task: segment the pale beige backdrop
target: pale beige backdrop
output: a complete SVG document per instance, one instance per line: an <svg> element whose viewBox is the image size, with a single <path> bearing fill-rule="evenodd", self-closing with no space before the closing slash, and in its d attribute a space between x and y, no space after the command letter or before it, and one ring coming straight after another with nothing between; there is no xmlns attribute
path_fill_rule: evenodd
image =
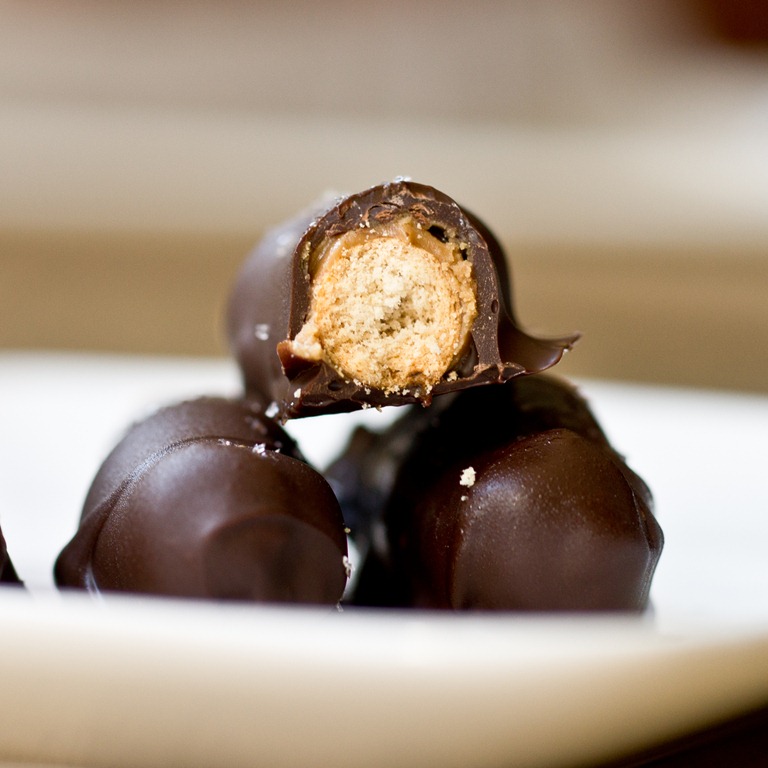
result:
<svg viewBox="0 0 768 768"><path fill-rule="evenodd" d="M187 2L123 3L0 0L0 349L68 349L170 354L226 354L220 319L229 284L242 258L263 231L328 190L355 191L399 174L437 186L485 218L511 252L518 317L525 326L542 333L584 332L583 340L561 367L563 373L768 392L768 50L724 44L712 35L700 3L591 0L405 2Z"/></svg>

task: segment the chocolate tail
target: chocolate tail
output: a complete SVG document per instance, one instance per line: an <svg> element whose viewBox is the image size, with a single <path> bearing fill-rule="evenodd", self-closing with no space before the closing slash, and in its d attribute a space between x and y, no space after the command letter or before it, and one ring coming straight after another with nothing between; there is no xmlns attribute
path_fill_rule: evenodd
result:
<svg viewBox="0 0 768 768"><path fill-rule="evenodd" d="M0 570L0 584L16 586L23 586L23 583L19 577L10 559L7 559L5 563Z"/></svg>
<svg viewBox="0 0 768 768"><path fill-rule="evenodd" d="M542 372L551 368L561 361L566 352L570 351L581 336L579 332L564 337L548 339L534 337L523 331L514 322L509 325L503 325L499 329L499 352L502 360L513 360L523 368L522 373L529 374Z"/></svg>

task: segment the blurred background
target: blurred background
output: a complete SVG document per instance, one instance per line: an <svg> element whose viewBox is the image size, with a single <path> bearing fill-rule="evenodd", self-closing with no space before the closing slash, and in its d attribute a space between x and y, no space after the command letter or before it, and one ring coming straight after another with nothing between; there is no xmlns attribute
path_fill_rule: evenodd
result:
<svg viewBox="0 0 768 768"><path fill-rule="evenodd" d="M768 392L768 3L706 0L506 0L393 0L377 4L331 0L322 3L230 0L129 2L0 0L0 349L101 351L167 355L226 355L221 318L229 286L242 259L263 232L329 190L354 192L401 174L436 186L485 219L509 250L518 318L529 330L554 336L579 329L585 336L558 370L580 376Z"/></svg>

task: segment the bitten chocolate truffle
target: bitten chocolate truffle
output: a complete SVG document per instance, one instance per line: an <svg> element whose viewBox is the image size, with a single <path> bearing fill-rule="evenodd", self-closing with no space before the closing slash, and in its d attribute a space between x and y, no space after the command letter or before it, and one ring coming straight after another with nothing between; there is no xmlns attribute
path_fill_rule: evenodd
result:
<svg viewBox="0 0 768 768"><path fill-rule="evenodd" d="M513 316L508 272L501 246L483 223L450 198L431 187L399 179L336 201L300 216L269 233L246 262L234 286L227 315L230 345L243 373L246 389L271 401L282 419L368 407L419 402L427 405L435 395L542 371L554 365L577 338L535 339L520 328Z"/></svg>
<svg viewBox="0 0 768 768"><path fill-rule="evenodd" d="M201 398L165 408L131 428L104 462L87 494L78 532L59 555L54 569L58 586L82 588L95 592L119 591L172 596L255 601L337 604L346 586L346 534L338 502L324 478L303 461L295 443L274 421L266 417L260 403L211 398Z"/></svg>
<svg viewBox="0 0 768 768"><path fill-rule="evenodd" d="M651 581L663 544L662 532L653 514L650 490L612 447L578 391L564 382L544 375L514 379L502 385L468 390L435 401L429 410L413 409L378 437L359 432L352 438L349 451L330 468L329 475L366 557L354 598L358 604L413 606L430 608L545 611L608 610L641 611L647 606Z"/></svg>
<svg viewBox="0 0 768 768"><path fill-rule="evenodd" d="M0 529L0 584L9 585L18 585L21 583L8 554L5 540L3 536L2 529Z"/></svg>

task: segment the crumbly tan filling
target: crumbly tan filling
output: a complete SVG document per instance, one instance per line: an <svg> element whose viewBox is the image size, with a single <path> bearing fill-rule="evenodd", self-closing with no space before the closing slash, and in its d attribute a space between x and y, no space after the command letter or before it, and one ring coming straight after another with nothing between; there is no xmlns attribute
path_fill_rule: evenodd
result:
<svg viewBox="0 0 768 768"><path fill-rule="evenodd" d="M292 343L293 353L307 359L327 362L344 377L366 386L392 392L413 388L428 391L448 372L464 351L476 313L475 284L470 263L463 258L460 243L441 240L406 217L374 230L365 228L337 237L309 257L308 267L312 281L309 313L306 322Z"/></svg>

